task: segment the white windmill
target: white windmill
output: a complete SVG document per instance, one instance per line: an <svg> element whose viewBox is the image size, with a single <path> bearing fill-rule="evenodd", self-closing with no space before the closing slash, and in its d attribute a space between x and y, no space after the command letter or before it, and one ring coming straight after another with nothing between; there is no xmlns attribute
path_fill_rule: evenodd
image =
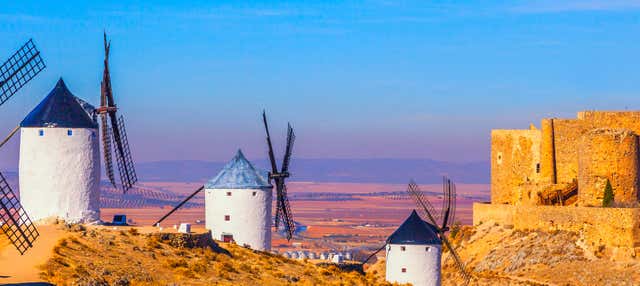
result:
<svg viewBox="0 0 640 286"><path fill-rule="evenodd" d="M410 215L386 241L385 245L366 258L362 264L364 265L380 251L386 249L386 281L393 283L410 283L416 286L441 285L441 267L442 247L446 247L462 277L464 285L468 284L471 277L466 271L465 267L456 251L445 234L449 229L448 223L455 219L456 197L455 184L447 178L443 178L442 208L437 213L433 206L424 196L415 182L409 182L408 191L418 205L418 209L427 220L423 220L414 209Z"/></svg>
<svg viewBox="0 0 640 286"><path fill-rule="evenodd" d="M295 225L289 203L285 181L290 175L288 170L291 159L295 137L292 126L288 125L286 147L280 171L278 170L272 146L267 122L266 113L263 112L263 121L267 137L270 163L272 168L271 172L257 170L244 156L240 150L230 162L215 177L199 188L156 222L153 226L157 226L179 209L202 190L206 190L205 199L206 228L212 230L212 238L223 241L233 241L241 245L247 245L253 249L269 251L271 247L271 226L275 224L276 229L280 225L288 241L292 238L295 230ZM275 219L272 219L272 202L274 185L276 194L276 200ZM272 179L275 184L270 184Z"/></svg>
<svg viewBox="0 0 640 286"><path fill-rule="evenodd" d="M414 209L411 214L387 240L386 251L386 280L392 283L410 283L415 286L432 285L440 285L441 258L442 242L438 236L436 227L422 220Z"/></svg>
<svg viewBox="0 0 640 286"><path fill-rule="evenodd" d="M116 154L118 170L120 175L122 190L126 192L137 182L137 178L127 140L123 119L116 117L117 107L114 103L108 66L109 44L104 34L105 51L104 70L101 91L101 106L96 108L85 101L73 95L61 78L53 89L23 120L0 145L4 144L20 129L19 185L22 203L35 220L50 218L60 218L66 221L83 223L100 221L100 136L103 144L106 172L112 184L116 187L111 159L112 153ZM98 115L102 117L101 128L98 123Z"/></svg>
<svg viewBox="0 0 640 286"><path fill-rule="evenodd" d="M61 78L53 89L24 119L20 124L20 135L19 183L22 203L35 220L51 217L58 217L75 222L87 222L99 220L99 207L100 153L98 135L98 126L93 107L73 95L69 90Z"/></svg>
<svg viewBox="0 0 640 286"><path fill-rule="evenodd" d="M239 149L233 159L219 172L217 176L205 184L205 210L206 228L211 230L213 238L226 242L233 241L240 245L247 245L254 249L266 251L271 249L272 186L269 182L268 173L256 170Z"/></svg>

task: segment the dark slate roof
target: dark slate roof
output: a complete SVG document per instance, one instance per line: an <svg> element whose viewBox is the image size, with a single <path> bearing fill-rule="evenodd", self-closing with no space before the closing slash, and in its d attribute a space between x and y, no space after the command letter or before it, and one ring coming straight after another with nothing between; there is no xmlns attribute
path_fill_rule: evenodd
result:
<svg viewBox="0 0 640 286"><path fill-rule="evenodd" d="M210 189L250 189L271 188L272 186L269 181L267 172L256 170L252 164L245 158L241 150L238 150L237 154L234 157L218 174L216 177L210 180L205 184L205 188Z"/></svg>
<svg viewBox="0 0 640 286"><path fill-rule="evenodd" d="M441 240L438 236L436 227L422 220L414 209L411 214L387 240L387 244L441 244Z"/></svg>
<svg viewBox="0 0 640 286"><path fill-rule="evenodd" d="M53 127L76 128L97 128L99 124L87 112L89 107L81 105L78 99L70 92L61 77L53 89L23 120L20 125L22 127ZM87 102L81 101L85 104Z"/></svg>

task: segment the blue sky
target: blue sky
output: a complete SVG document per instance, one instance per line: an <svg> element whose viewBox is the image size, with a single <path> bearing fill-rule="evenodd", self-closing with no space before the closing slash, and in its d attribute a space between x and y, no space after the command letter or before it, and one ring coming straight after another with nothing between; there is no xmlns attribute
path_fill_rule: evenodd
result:
<svg viewBox="0 0 640 286"><path fill-rule="evenodd" d="M252 1L243 3L220 1L66 1L62 4L19 0L1 4L0 15L0 61L5 59L30 36L35 40L49 68L0 109L0 133L8 133L52 88L61 75L75 95L97 104L102 65L102 31L106 29L112 40L112 74L115 97L127 119L127 127L135 159L142 161L186 159L228 161L240 146L250 158L266 158L260 114L263 107L269 111L274 137L284 137L286 121L291 121L297 132L296 156L308 158L429 158L458 162L488 160L491 128L525 128L546 116L571 117L582 109L639 109L640 1L564 1L509 2L487 1L443 2L381 1ZM0 152L0 166L16 166L18 145L17 137Z"/></svg>

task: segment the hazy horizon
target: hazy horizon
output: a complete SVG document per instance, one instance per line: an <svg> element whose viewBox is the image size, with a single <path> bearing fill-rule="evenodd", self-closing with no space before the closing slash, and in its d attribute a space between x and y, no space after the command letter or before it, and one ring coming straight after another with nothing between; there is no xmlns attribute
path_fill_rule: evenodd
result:
<svg viewBox="0 0 640 286"><path fill-rule="evenodd" d="M231 2L198 2L199 6L173 2L135 3L69 1L62 4L24 1L4 4L0 17L0 61L5 60L26 40L33 37L48 68L0 108L0 136L6 135L53 87L59 77L63 77L72 93L96 105L102 70L102 32L106 30L112 41L111 68L115 98L125 119L134 159L139 162L175 160L227 161L239 147L251 158L267 157L260 114L266 108L277 153L282 152L287 120L291 122L298 133L294 153L297 158L424 158L457 163L488 161L491 128L525 128L545 117L573 117L577 111L588 109L632 109L640 107L637 75L639 43L633 40L639 29L640 5L634 1L547 1L504 3L426 3L415 1L377 1L329 3L252 1L242 4ZM18 140L16 136L0 152L0 169L17 165Z"/></svg>

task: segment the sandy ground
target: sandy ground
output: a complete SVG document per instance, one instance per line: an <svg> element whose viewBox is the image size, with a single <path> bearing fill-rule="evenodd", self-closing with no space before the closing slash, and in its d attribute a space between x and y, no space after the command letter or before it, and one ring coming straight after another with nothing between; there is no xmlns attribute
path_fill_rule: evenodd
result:
<svg viewBox="0 0 640 286"><path fill-rule="evenodd" d="M34 247L21 256L17 250L11 245L6 246L0 250L0 284L20 282L42 282L39 276L40 271L38 267L50 258L54 246L66 233L51 224L46 226L38 226L40 237L34 242Z"/></svg>

